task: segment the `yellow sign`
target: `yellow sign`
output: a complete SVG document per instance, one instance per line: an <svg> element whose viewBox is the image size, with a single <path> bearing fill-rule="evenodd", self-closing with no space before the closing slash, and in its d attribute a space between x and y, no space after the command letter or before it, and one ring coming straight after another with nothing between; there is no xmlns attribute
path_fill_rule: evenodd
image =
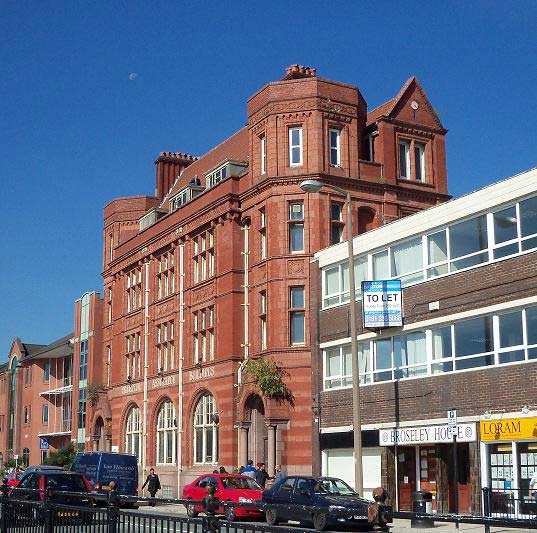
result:
<svg viewBox="0 0 537 533"><path fill-rule="evenodd" d="M480 421L480 435L482 441L509 441L516 440L537 439L537 418L533 417L531 418L484 420Z"/></svg>

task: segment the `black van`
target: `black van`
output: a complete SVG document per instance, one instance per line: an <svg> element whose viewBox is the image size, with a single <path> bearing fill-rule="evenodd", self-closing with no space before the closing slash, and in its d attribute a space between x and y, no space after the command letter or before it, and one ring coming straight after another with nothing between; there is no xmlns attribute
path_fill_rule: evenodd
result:
<svg viewBox="0 0 537 533"><path fill-rule="evenodd" d="M111 481L115 481L118 485L118 491L120 495L133 496L137 496L138 488L138 460L135 455L107 452L85 452L77 454L73 463L71 470L79 473L85 476L89 481L94 491L100 493L107 493L109 490L109 485Z"/></svg>

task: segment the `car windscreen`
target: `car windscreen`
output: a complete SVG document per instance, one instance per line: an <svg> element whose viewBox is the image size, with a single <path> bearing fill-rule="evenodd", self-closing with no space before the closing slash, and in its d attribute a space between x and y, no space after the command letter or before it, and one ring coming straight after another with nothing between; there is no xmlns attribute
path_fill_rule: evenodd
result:
<svg viewBox="0 0 537 533"><path fill-rule="evenodd" d="M87 488L82 477L82 476L71 474L58 474L52 475L48 474L50 475L46 475L46 486L54 490L64 491L81 492L87 492Z"/></svg>
<svg viewBox="0 0 537 533"><path fill-rule="evenodd" d="M253 479L246 477L222 477L221 481L225 489L240 489L259 490L263 489Z"/></svg>
<svg viewBox="0 0 537 533"><path fill-rule="evenodd" d="M315 492L323 494L344 495L356 495L356 492L348 485L344 481L337 479L320 479L315 486Z"/></svg>

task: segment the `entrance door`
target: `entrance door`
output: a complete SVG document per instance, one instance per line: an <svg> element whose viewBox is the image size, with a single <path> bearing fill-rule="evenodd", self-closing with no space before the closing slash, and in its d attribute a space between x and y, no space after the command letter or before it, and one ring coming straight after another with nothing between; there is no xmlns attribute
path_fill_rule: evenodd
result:
<svg viewBox="0 0 537 533"><path fill-rule="evenodd" d="M471 491L470 476L469 453L469 445L466 443L457 443L458 477L458 513L466 513L470 512L471 504ZM454 497L453 497L455 488L453 476L452 445L449 448L448 474L449 484L448 503L450 512L455 512Z"/></svg>
<svg viewBox="0 0 537 533"><path fill-rule="evenodd" d="M408 447L401 447L397 449L397 471L399 503L399 510L412 510L412 494L416 489L416 449Z"/></svg>
<svg viewBox="0 0 537 533"><path fill-rule="evenodd" d="M419 447L419 461L420 483L420 490L423 490L431 492L433 496L432 505L432 510L437 510L437 462L435 446Z"/></svg>

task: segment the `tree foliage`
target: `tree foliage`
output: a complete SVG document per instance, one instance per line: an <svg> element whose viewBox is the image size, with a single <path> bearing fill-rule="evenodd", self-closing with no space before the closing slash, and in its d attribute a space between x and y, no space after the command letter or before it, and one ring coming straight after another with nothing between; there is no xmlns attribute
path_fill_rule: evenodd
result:
<svg viewBox="0 0 537 533"><path fill-rule="evenodd" d="M261 392L265 397L274 399L278 401L287 401L293 405L294 403L294 397L283 379L289 375L284 369L272 360L259 358L260 359L250 359L245 366L246 373L250 376Z"/></svg>
<svg viewBox="0 0 537 533"><path fill-rule="evenodd" d="M69 469L74 461L76 455L76 451L74 446L71 441L67 446L56 451L51 453L43 462L44 465L59 466Z"/></svg>

